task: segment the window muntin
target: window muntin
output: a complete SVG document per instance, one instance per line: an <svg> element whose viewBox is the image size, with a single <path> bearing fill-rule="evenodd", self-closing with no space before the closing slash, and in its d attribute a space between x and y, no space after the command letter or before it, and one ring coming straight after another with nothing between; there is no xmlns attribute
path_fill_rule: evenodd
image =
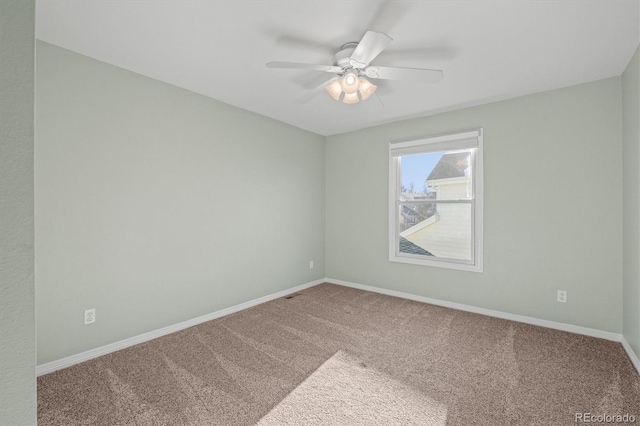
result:
<svg viewBox="0 0 640 426"><path fill-rule="evenodd" d="M390 144L390 260L395 261L478 271L482 270L482 134L480 129L474 131Z"/></svg>

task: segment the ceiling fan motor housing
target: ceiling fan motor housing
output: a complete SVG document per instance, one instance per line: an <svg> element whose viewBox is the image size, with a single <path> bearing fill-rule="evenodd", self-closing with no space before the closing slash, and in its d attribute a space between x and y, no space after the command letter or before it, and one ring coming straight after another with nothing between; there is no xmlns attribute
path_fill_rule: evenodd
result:
<svg viewBox="0 0 640 426"><path fill-rule="evenodd" d="M351 42L343 45L338 52L334 55L333 60L333 65L339 66L343 69L348 69L352 68L352 67L349 61L350 58L356 48L358 44L357 42Z"/></svg>

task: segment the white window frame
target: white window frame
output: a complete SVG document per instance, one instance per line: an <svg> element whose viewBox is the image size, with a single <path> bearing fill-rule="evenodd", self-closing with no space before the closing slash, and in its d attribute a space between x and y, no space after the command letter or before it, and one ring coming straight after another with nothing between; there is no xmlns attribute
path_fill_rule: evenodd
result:
<svg viewBox="0 0 640 426"><path fill-rule="evenodd" d="M469 271L483 272L483 128L478 129L428 137L416 140L389 143L389 261L422 265ZM466 201L471 207L472 212L471 216L472 254L470 261L455 259L430 257L399 252L399 225L401 185L400 166L400 156L409 154L456 150L476 148L471 157L472 165L472 198L471 202ZM448 200L449 203L457 200Z"/></svg>

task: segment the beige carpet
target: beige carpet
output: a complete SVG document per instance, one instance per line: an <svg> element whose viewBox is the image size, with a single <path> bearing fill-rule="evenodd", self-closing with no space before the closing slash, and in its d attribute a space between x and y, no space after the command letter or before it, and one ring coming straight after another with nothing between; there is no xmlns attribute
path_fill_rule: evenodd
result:
<svg viewBox="0 0 640 426"><path fill-rule="evenodd" d="M39 425L352 425L368 424L473 425L574 425L575 413L640 416L640 379L620 344L327 284L307 289L294 298L283 298L38 378Z"/></svg>
<svg viewBox="0 0 640 426"><path fill-rule="evenodd" d="M321 366L260 421L258 426L307 425L392 425L446 426L446 407L430 398L419 390L409 387L387 375L370 368L357 358L340 351Z"/></svg>

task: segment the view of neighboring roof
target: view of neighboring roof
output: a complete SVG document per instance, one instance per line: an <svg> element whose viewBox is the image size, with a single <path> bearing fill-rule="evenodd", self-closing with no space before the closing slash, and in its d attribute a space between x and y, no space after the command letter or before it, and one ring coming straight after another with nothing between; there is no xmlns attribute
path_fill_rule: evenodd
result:
<svg viewBox="0 0 640 426"><path fill-rule="evenodd" d="M463 177L465 176L465 169L469 168L470 152L457 152L459 153L444 154L427 178L427 180L433 180L450 178Z"/></svg>
<svg viewBox="0 0 640 426"><path fill-rule="evenodd" d="M413 208L407 205L402 205L402 214L406 216L410 216L423 217L420 213L416 211L414 207Z"/></svg>
<svg viewBox="0 0 640 426"><path fill-rule="evenodd" d="M399 248L401 253L405 253L421 255L426 256L434 256L430 252L411 242L404 237L400 237L399 244Z"/></svg>

